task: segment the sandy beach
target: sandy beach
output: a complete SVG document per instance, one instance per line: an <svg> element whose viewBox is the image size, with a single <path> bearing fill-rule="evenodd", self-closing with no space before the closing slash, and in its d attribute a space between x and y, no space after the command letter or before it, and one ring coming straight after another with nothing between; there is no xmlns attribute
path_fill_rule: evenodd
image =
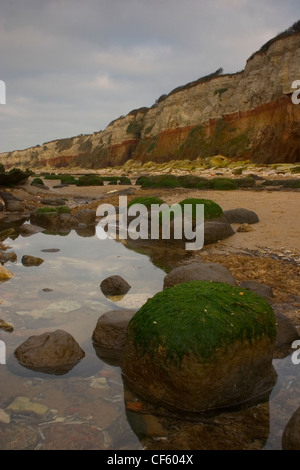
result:
<svg viewBox="0 0 300 470"><path fill-rule="evenodd" d="M223 191L185 189L150 189L144 190L134 186L121 186L108 185L97 187L79 187L71 186L43 191L26 184L27 197L23 190L19 190L19 195L28 198L30 194L45 198L50 197L76 198L90 200L89 206L95 207L102 202L102 199L113 204L118 204L118 192L131 188L134 195L128 195L128 200L138 196L155 195L161 198L170 205L181 201L187 198L200 198L211 199L217 203L225 210L239 208L245 208L256 212L260 220L254 227L256 231L245 233L237 233L222 243L235 249L255 249L261 247L266 247L276 250L284 249L300 253L300 219L299 215L300 199L300 191L268 190L257 191L253 190ZM55 184L52 180L45 183L52 189Z"/></svg>

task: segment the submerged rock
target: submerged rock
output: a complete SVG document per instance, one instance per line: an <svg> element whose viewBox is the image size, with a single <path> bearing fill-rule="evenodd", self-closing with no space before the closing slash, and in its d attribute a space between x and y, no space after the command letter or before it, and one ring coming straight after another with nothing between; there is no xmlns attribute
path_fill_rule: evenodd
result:
<svg viewBox="0 0 300 470"><path fill-rule="evenodd" d="M2 409L0 409L0 423L9 424L10 422L10 415L7 413Z"/></svg>
<svg viewBox="0 0 300 470"><path fill-rule="evenodd" d="M12 332L13 330L13 326L9 323L1 319L0 320L0 329L4 330L5 331Z"/></svg>
<svg viewBox="0 0 300 470"><path fill-rule="evenodd" d="M34 414L40 417L43 417L48 411L48 407L44 405L39 403L33 402L27 397L21 396L15 398L11 404L6 408L6 411L17 413L27 413Z"/></svg>
<svg viewBox="0 0 300 470"><path fill-rule="evenodd" d="M237 285L236 281L228 269L224 266L218 263L210 263L194 262L186 265L180 266L174 269L168 274L164 277L164 288L173 286L182 283L197 280L220 282L222 282L233 285Z"/></svg>
<svg viewBox="0 0 300 470"><path fill-rule="evenodd" d="M202 281L193 281L169 288L157 294L144 305L132 318L127 328L126 344L123 351L122 366L123 373L133 390L152 401L161 403L168 407L194 412L227 407L255 399L256 400L269 393L276 381L276 374L272 365L272 359L276 336L275 314L267 301L254 293L228 284Z"/></svg>
<svg viewBox="0 0 300 470"><path fill-rule="evenodd" d="M0 434L1 450L34 450L40 439L39 433L32 428L22 423L10 423L9 426L0 427Z"/></svg>
<svg viewBox="0 0 300 470"><path fill-rule="evenodd" d="M131 287L121 276L117 275L113 275L108 277L101 282L100 287L101 290L105 296L124 295L129 291Z"/></svg>
<svg viewBox="0 0 300 470"><path fill-rule="evenodd" d="M57 330L53 332L46 332L40 335L32 336L30 337L16 349L14 354L20 364L30 369L38 370L57 374L64 373L71 369L73 366L85 356L84 352L72 336L64 330Z"/></svg>
<svg viewBox="0 0 300 470"><path fill-rule="evenodd" d="M6 210L9 212L23 212L25 209L25 205L23 201L17 200L8 200L6 203Z"/></svg>

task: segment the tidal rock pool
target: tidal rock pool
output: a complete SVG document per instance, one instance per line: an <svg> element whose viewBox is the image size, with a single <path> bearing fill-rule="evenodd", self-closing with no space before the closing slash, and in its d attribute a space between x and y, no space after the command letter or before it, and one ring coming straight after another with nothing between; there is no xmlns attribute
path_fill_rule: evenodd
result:
<svg viewBox="0 0 300 470"><path fill-rule="evenodd" d="M0 364L0 449L97 449L101 450L144 449L282 449L281 439L286 425L298 407L300 366L293 363L290 355L282 359L272 360L278 379L266 401L204 416L196 413L177 413L145 400L134 392L126 381L117 362L95 351L92 336L100 316L109 311L126 309L137 310L151 297L163 289L164 271L152 263L150 257L129 249L121 243L111 240L100 241L93 233L81 236L73 230L65 236L43 233L4 241L17 255L17 261L6 263L5 267L13 273L13 277L0 284L0 318L14 329L0 330L0 339L5 345L5 364ZM39 335L63 329L73 336L86 355L64 374L49 374L21 366L13 352L31 336ZM125 295L105 296L100 287L102 281L111 276L121 276L131 287ZM44 259L40 265L23 266L22 256L31 256ZM170 253L166 251L163 265L167 266Z"/></svg>

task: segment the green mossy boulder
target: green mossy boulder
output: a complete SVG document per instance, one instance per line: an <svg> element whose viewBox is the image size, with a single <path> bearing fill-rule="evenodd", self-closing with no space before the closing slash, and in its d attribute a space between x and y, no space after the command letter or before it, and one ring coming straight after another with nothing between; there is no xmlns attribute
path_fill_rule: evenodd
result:
<svg viewBox="0 0 300 470"><path fill-rule="evenodd" d="M79 177L77 181L76 182L76 186L103 186L103 184L104 184L102 179L96 175L86 175Z"/></svg>
<svg viewBox="0 0 300 470"><path fill-rule="evenodd" d="M272 359L276 336L276 324L274 312L267 301L250 291L222 283L203 281L193 281L165 289L148 300L134 316L128 326L122 365L123 374L133 389L150 400L182 410L196 412L227 407L261 397L270 391L276 380L276 374L272 366Z"/></svg>
<svg viewBox="0 0 300 470"><path fill-rule="evenodd" d="M40 185L44 185L44 183L42 179L38 177L37 177L33 179L31 183L32 186Z"/></svg>
<svg viewBox="0 0 300 470"><path fill-rule="evenodd" d="M182 186L179 180L178 179L175 175L157 175L153 176L145 177L142 183L141 187L142 189L149 188L175 188L180 187Z"/></svg>
<svg viewBox="0 0 300 470"><path fill-rule="evenodd" d="M145 197L138 197L131 200L128 204L128 208L135 204L143 204L147 209L151 209L151 205L154 204L160 204L158 205L164 204L164 201L162 199L155 196L147 196Z"/></svg>
<svg viewBox="0 0 300 470"><path fill-rule="evenodd" d="M214 178L212 181L214 185L213 188L215 190L234 190L238 189L238 185L235 181L228 178Z"/></svg>
<svg viewBox="0 0 300 470"><path fill-rule="evenodd" d="M196 216L196 208L197 204L203 204L204 206L204 216L205 220L213 219L217 218L222 217L223 211L222 209L218 204L211 200L207 199L188 198L184 200L179 203L182 208L187 204L191 204L192 206L192 217L195 218Z"/></svg>

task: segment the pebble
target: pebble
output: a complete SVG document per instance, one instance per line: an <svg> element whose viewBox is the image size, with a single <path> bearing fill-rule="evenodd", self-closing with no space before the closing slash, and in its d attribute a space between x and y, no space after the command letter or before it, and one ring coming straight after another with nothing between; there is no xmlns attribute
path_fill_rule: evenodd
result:
<svg viewBox="0 0 300 470"><path fill-rule="evenodd" d="M10 332L14 331L13 330L13 326L5 321L1 319L0 320L0 329Z"/></svg>
<svg viewBox="0 0 300 470"><path fill-rule="evenodd" d="M48 407L42 404L33 402L27 397L20 396L15 398L11 404L5 410L17 413L22 412L22 413L26 412L33 413L38 416L41 417L45 415L48 411Z"/></svg>
<svg viewBox="0 0 300 470"><path fill-rule="evenodd" d="M107 382L106 378L102 377L100 378L92 378L90 385L90 387L95 388L108 389L109 387L108 383Z"/></svg>
<svg viewBox="0 0 300 470"><path fill-rule="evenodd" d="M4 267L2 266L0 266L0 281L4 281L12 278L14 275L13 273Z"/></svg>
<svg viewBox="0 0 300 470"><path fill-rule="evenodd" d="M10 415L6 413L3 409L0 409L0 423L7 424L11 423L10 422Z"/></svg>

